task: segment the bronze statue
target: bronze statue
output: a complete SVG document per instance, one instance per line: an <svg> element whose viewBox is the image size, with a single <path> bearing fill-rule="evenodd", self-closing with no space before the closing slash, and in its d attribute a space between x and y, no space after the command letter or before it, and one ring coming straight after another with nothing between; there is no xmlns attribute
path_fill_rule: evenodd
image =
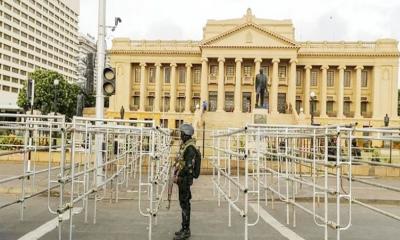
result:
<svg viewBox="0 0 400 240"><path fill-rule="evenodd" d="M264 74L262 69L261 68L259 74L257 74L256 79L255 87L256 93L256 108L263 108L264 106L264 98L267 86L267 76L265 75Z"/></svg>

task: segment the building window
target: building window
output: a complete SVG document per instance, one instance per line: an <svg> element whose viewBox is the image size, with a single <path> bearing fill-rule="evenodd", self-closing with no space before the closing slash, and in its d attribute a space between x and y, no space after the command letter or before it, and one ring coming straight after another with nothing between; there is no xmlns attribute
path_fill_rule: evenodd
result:
<svg viewBox="0 0 400 240"><path fill-rule="evenodd" d="M346 114L346 116L350 114L350 110L351 102L347 101L344 101L343 110L345 116Z"/></svg>
<svg viewBox="0 0 400 240"><path fill-rule="evenodd" d="M361 79L361 83L362 87L368 87L368 71L362 71Z"/></svg>
<svg viewBox="0 0 400 240"><path fill-rule="evenodd" d="M329 113L333 113L333 103L335 102L331 101L327 101L326 106L326 112Z"/></svg>
<svg viewBox="0 0 400 240"><path fill-rule="evenodd" d="M179 84L185 84L186 72L186 71L185 67L179 67L178 74L179 74L178 78L179 76Z"/></svg>
<svg viewBox="0 0 400 240"><path fill-rule="evenodd" d="M218 72L218 65L217 65L213 64L215 65L210 65L210 74L211 78L216 79Z"/></svg>
<svg viewBox="0 0 400 240"><path fill-rule="evenodd" d="M286 66L279 66L278 71L280 81L284 81L286 78L287 74L286 70Z"/></svg>
<svg viewBox="0 0 400 240"><path fill-rule="evenodd" d="M367 107L368 103L366 102L361 102L361 114L367 113L367 109L368 111Z"/></svg>
<svg viewBox="0 0 400 240"><path fill-rule="evenodd" d="M161 128L168 128L168 119L160 119L160 124Z"/></svg>
<svg viewBox="0 0 400 240"><path fill-rule="evenodd" d="M170 83L170 79L171 69L170 67L165 67L164 70L164 82L168 84Z"/></svg>
<svg viewBox="0 0 400 240"><path fill-rule="evenodd" d="M148 82L151 83L155 83L155 68L153 67L149 67L149 71Z"/></svg>
<svg viewBox="0 0 400 240"><path fill-rule="evenodd" d="M333 87L334 85L334 76L335 78L334 73L334 71L327 71L327 86L329 87Z"/></svg>
<svg viewBox="0 0 400 240"><path fill-rule="evenodd" d="M249 92L243 92L242 99L242 112L251 112L251 93Z"/></svg>
<svg viewBox="0 0 400 240"><path fill-rule="evenodd" d="M210 91L209 94L209 105L208 107L210 112L215 112L217 108L217 92L215 91Z"/></svg>
<svg viewBox="0 0 400 240"><path fill-rule="evenodd" d="M170 97L168 96L164 96L162 99L162 111L165 112L169 111L170 107Z"/></svg>
<svg viewBox="0 0 400 240"><path fill-rule="evenodd" d="M351 87L351 71L345 71L344 74L344 87Z"/></svg>
<svg viewBox="0 0 400 240"><path fill-rule="evenodd" d="M227 65L226 70L226 77L231 78L233 78L235 75L235 69L234 65Z"/></svg>
<svg viewBox="0 0 400 240"><path fill-rule="evenodd" d="M179 129L181 125L182 125L184 121L182 120L177 120L179 119L175 120L175 128L178 129Z"/></svg>
<svg viewBox="0 0 400 240"><path fill-rule="evenodd" d="M233 112L234 108L234 92L225 92L225 111L228 112Z"/></svg>
<svg viewBox="0 0 400 240"><path fill-rule="evenodd" d="M178 97L177 100L176 112L183 112L185 107L185 97Z"/></svg>
<svg viewBox="0 0 400 240"><path fill-rule="evenodd" d="M134 72L135 76L134 77L134 82L136 83L140 83L141 73L141 69L139 67L135 67Z"/></svg>
<svg viewBox="0 0 400 240"><path fill-rule="evenodd" d="M201 68L197 67L195 69L194 67L193 74L193 84L200 84L201 80Z"/></svg>
<svg viewBox="0 0 400 240"><path fill-rule="evenodd" d="M132 99L132 103L134 110L137 110L139 108L140 102L140 97L138 96L133 96Z"/></svg>
<svg viewBox="0 0 400 240"><path fill-rule="evenodd" d="M9 92L10 91L10 87L8 86L3 85L2 87L3 91L5 91Z"/></svg>
<svg viewBox="0 0 400 240"><path fill-rule="evenodd" d="M197 106L200 107L200 98L196 97L193 97L192 100L191 111L194 112L196 110Z"/></svg>
<svg viewBox="0 0 400 240"><path fill-rule="evenodd" d="M299 113L300 113L300 109L302 108L302 101L300 100L296 100L296 112Z"/></svg>
<svg viewBox="0 0 400 240"><path fill-rule="evenodd" d="M145 107L147 108L146 111L153 111L154 103L154 96L148 96L148 105Z"/></svg>
<svg viewBox="0 0 400 240"><path fill-rule="evenodd" d="M244 68L244 75L245 77L249 77L252 76L252 66L250 65L245 65Z"/></svg>
<svg viewBox="0 0 400 240"><path fill-rule="evenodd" d="M311 71L311 86L317 86L318 71L317 73L317 71Z"/></svg>
<svg viewBox="0 0 400 240"><path fill-rule="evenodd" d="M296 86L301 86L302 84L302 77L301 79L302 75L300 70L297 70L296 73Z"/></svg>

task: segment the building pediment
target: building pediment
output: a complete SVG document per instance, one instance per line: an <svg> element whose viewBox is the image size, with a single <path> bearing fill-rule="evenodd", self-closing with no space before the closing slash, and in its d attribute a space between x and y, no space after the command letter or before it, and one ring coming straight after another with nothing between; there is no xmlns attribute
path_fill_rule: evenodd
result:
<svg viewBox="0 0 400 240"><path fill-rule="evenodd" d="M262 48L300 48L294 41L272 31L264 28L252 22L248 22L218 35L209 39L202 41L200 46L204 48L210 47L233 48L255 48L253 47Z"/></svg>

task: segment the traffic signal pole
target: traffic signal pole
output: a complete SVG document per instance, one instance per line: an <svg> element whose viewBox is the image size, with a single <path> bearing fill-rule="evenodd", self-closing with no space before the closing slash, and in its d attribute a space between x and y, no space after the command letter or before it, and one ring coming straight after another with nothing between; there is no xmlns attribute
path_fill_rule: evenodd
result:
<svg viewBox="0 0 400 240"><path fill-rule="evenodd" d="M105 23L106 19L106 0L99 0L98 17L98 28L97 51L97 59L98 63L97 70L97 75L96 98L96 119L104 119L104 105L103 82L103 70L105 66L105 47L106 27ZM96 148L96 160L97 166L101 166L103 162L103 153L102 149L103 135L101 134L96 134L95 140ZM102 168L97 168L97 185L100 185L102 182L104 173ZM97 122L97 124L102 124L101 122Z"/></svg>

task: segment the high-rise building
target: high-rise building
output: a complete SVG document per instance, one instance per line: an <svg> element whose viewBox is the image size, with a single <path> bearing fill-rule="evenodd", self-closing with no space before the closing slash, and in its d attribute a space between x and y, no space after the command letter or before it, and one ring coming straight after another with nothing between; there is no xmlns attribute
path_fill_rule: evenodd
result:
<svg viewBox="0 0 400 240"><path fill-rule="evenodd" d="M78 83L81 87L85 89L86 93L92 94L95 89L95 84L97 81L97 63L96 58L97 46L93 37L89 35L81 34L79 36L79 50L78 73Z"/></svg>
<svg viewBox="0 0 400 240"><path fill-rule="evenodd" d="M67 81L72 82L77 82L78 44L78 30L79 0L0 0L0 109L7 110L17 109L16 100L19 93L28 77L28 74L36 69L47 69L56 71L62 74Z"/></svg>
<svg viewBox="0 0 400 240"><path fill-rule="evenodd" d="M381 126L386 113L394 124L400 123L397 116L399 51L397 39L380 39L368 42L362 41L319 42L313 41L300 42L295 39L294 27L291 20L276 20L256 18L249 9L243 17L229 20L209 20L204 28L203 40L199 41L170 41L132 40L125 38L115 38L109 52L111 64L116 70L116 95L110 98L110 106L107 112L108 117L119 118L119 111L124 106L126 119L153 119L160 124L174 129L184 122L199 123L196 108L206 102L208 109L201 117L209 128L241 127L246 123L265 121L272 124L308 124L312 121L319 124L358 123L359 126L366 125ZM261 69L268 78L263 108L255 109L256 93L255 78Z"/></svg>

